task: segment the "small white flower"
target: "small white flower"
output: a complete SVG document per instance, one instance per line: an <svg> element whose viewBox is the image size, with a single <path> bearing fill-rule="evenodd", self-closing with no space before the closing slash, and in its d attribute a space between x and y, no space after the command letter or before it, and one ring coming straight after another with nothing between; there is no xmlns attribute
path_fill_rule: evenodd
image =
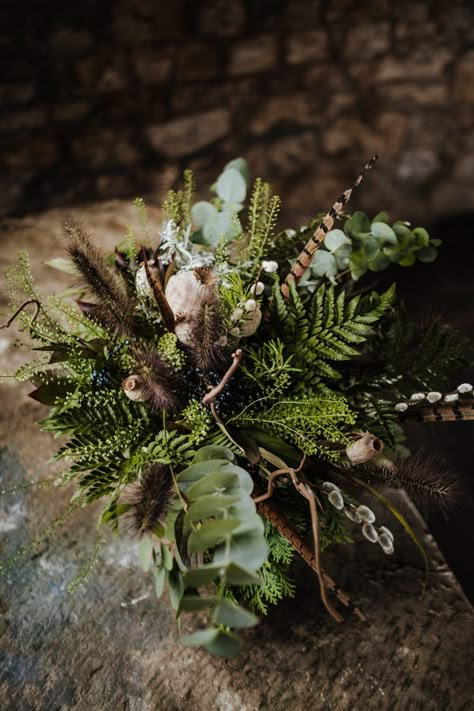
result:
<svg viewBox="0 0 474 711"><path fill-rule="evenodd" d="M255 293L257 296L262 294L264 290L264 283L259 281L256 285L255 288Z"/></svg>
<svg viewBox="0 0 474 711"><path fill-rule="evenodd" d="M469 383L461 383L457 388L458 393L464 394L473 391L473 386Z"/></svg>
<svg viewBox="0 0 474 711"><path fill-rule="evenodd" d="M375 521L375 515L372 510L368 507L364 505L360 505L356 510L357 513L362 521L371 524Z"/></svg>
<svg viewBox="0 0 474 711"><path fill-rule="evenodd" d="M329 493L328 499L329 501L336 509L341 510L344 508L344 501L339 490L334 490Z"/></svg>
<svg viewBox="0 0 474 711"><path fill-rule="evenodd" d="M428 393L426 398L428 402L433 403L438 401L442 399L442 394L439 392L433 391L435 392L430 392Z"/></svg>
<svg viewBox="0 0 474 711"><path fill-rule="evenodd" d="M257 304L255 300L256 299L249 299L245 302L244 307L245 311L250 312L255 311Z"/></svg>
<svg viewBox="0 0 474 711"><path fill-rule="evenodd" d="M425 394L420 392L416 392L418 393L413 393L410 398L410 400L416 402L421 401L425 399Z"/></svg>
<svg viewBox="0 0 474 711"><path fill-rule="evenodd" d="M457 393L452 393L451 394L447 394L444 398L445 402L454 402L458 400L459 398L459 394Z"/></svg>
<svg viewBox="0 0 474 711"><path fill-rule="evenodd" d="M377 542L379 538L379 533L378 535L377 531L371 523L365 523L362 528L362 532L363 534L369 541L373 543Z"/></svg>
<svg viewBox="0 0 474 711"><path fill-rule="evenodd" d="M268 273L276 272L278 269L278 264L276 261L270 260L268 261L264 260L261 265L263 270L264 271Z"/></svg>
<svg viewBox="0 0 474 711"><path fill-rule="evenodd" d="M403 402L396 404L394 409L398 412L405 412L408 408L408 404L404 402Z"/></svg>
<svg viewBox="0 0 474 711"><path fill-rule="evenodd" d="M244 313L244 311L241 307L237 307L233 312L231 316L231 320L235 321L239 321L242 317Z"/></svg>

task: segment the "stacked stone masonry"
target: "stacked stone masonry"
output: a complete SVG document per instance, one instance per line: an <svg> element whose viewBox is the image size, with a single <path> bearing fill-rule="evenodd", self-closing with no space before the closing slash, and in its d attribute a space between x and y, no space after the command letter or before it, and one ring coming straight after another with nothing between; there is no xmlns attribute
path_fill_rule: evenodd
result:
<svg viewBox="0 0 474 711"><path fill-rule="evenodd" d="M114 3L98 3L91 0L65 4L55 0L17 3L7 0L0 5L1 100L0 133L0 210L6 214L23 214L55 205L79 203L92 198L151 196L157 201L185 167L194 168L201 186L206 186L225 162L239 155L247 156L253 173L271 181L285 199L285 216L303 220L329 204L374 151L383 154L376 175L357 198L357 205L368 210L382 206L396 216L414 218L469 210L474 191L474 7L469 0L421 2L277 0L213 0L161 2L154 0L119 0Z"/></svg>

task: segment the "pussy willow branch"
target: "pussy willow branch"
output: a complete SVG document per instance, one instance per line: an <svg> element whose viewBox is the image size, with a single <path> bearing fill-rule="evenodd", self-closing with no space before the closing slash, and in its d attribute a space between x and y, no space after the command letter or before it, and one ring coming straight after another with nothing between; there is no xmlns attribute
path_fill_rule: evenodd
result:
<svg viewBox="0 0 474 711"><path fill-rule="evenodd" d="M213 404L216 398L224 389L237 370L241 362L243 353L241 349L237 349L232 355L233 361L231 365L222 378L220 382L205 395L202 399L202 404Z"/></svg>

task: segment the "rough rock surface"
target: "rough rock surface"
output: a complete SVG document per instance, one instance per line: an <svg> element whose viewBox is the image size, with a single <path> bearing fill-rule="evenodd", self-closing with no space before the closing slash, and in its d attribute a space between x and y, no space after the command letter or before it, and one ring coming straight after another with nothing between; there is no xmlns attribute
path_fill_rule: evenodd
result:
<svg viewBox="0 0 474 711"><path fill-rule="evenodd" d="M283 206L306 220L332 200L334 185L343 190L374 151L383 154L375 178L357 198L363 209L380 204L403 220L470 210L474 192L473 168L458 168L474 146L474 7L471 0L400 0L393 2L378 0L277 0L207 0L160 2L156 0L67 3L30 2L26 13L23 4L5 0L0 5L0 97L3 113L0 119L0 151L5 165L0 175L0 212L18 215L72 202L156 194L156 183L166 173L176 175L184 167L193 167L204 190L225 163L239 155L249 158L253 175L271 181L276 191L288 196ZM286 150L275 162L283 142ZM422 149L421 170L416 152Z"/></svg>
<svg viewBox="0 0 474 711"><path fill-rule="evenodd" d="M344 625L336 625L323 611L314 577L302 566L297 570L300 583L297 600L283 604L246 636L243 653L229 662L210 657L206 653L177 646L175 621L165 601L155 600L152 585L137 565L136 549L125 540L108 537L97 568L88 585L71 596L66 587L87 562L95 543L95 528L98 509L73 512L54 536L42 543L0 579L0 707L9 711L50 710L208 711L237 711L331 709L388 709L398 711L460 711L472 708L472 652L474 640L472 610L422 522L408 510L427 548L432 568L428 590L422 601L418 596L422 579L422 563L416 549L399 529L390 524L396 534L396 554L388 558L366 541L324 555L326 568L360 605L372 622L370 629L348 614ZM6 382L0 386L0 489L51 476L55 469L46 463L57 443L34 424L45 415L46 408L25 398L30 386ZM47 486L0 497L0 554L2 561L36 537L65 511L71 491ZM42 265L44 260L60 254L58 240L63 213L59 210L31 219L11 222L2 232L1 262L12 263L18 248L28 248L41 290L64 289L69 278ZM119 202L89 207L81 213L110 248L134 220L133 212ZM1 371L12 368L22 360L12 345L13 333L0 331ZM0 311L5 311L5 294L1 292ZM152 229L159 215L152 214Z"/></svg>

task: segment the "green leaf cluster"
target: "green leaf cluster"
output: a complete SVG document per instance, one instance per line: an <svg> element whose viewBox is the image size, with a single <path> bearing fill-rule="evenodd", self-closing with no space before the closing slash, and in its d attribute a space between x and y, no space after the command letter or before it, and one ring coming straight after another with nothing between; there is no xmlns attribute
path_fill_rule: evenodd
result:
<svg viewBox="0 0 474 711"><path fill-rule="evenodd" d="M387 310L391 307L395 293L394 286L381 295L374 292L366 297L356 296L350 299L342 289L337 296L334 286L323 283L306 305L295 286L291 285L289 298L286 302L282 297L278 283L273 290L273 308L274 330L284 343L286 354L293 356L292 365L301 370L296 386L297 390L313 388L324 378L338 380L343 376L331 363L353 359L359 355L361 346L373 332L373 328Z"/></svg>

